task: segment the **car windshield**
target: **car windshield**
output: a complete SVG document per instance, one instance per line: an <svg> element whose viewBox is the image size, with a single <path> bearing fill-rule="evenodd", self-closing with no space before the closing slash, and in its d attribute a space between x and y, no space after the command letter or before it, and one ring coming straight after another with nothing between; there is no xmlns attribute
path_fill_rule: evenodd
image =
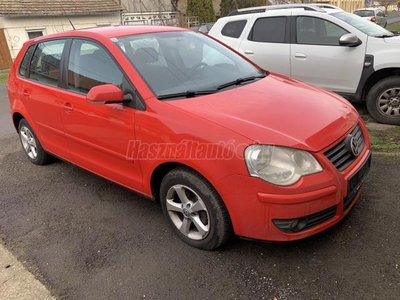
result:
<svg viewBox="0 0 400 300"><path fill-rule="evenodd" d="M354 11L354 15L355 14L362 17L367 17L374 16L374 11L372 10L357 10L359 11Z"/></svg>
<svg viewBox="0 0 400 300"><path fill-rule="evenodd" d="M344 12L336 12L338 13L334 13L331 15L351 25L369 36L374 37L390 37L395 35L393 33L374 23L357 15Z"/></svg>
<svg viewBox="0 0 400 300"><path fill-rule="evenodd" d="M118 37L112 39L125 54L156 96L160 99L183 97L193 97L197 95L213 93L224 88L237 86L243 84L250 83L258 78L265 76L265 72L257 68L234 52L208 37L200 33L189 31L171 31Z"/></svg>

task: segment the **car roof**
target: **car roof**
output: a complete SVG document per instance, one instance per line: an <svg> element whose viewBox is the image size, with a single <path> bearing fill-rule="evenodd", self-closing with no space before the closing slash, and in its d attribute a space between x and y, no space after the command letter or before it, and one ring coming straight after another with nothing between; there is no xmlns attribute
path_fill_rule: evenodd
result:
<svg viewBox="0 0 400 300"><path fill-rule="evenodd" d="M177 31L184 31L188 29L178 27L166 26L144 25L119 25L117 26L111 26L81 29L67 31L43 36L33 39L35 42L49 39L53 38L72 37L90 37L94 38L99 37L108 38L117 37L140 34L160 32Z"/></svg>
<svg viewBox="0 0 400 300"><path fill-rule="evenodd" d="M360 11L371 10L375 11L378 10L382 10L379 8L375 8L369 7L371 8L362 8L354 10L356 11Z"/></svg>
<svg viewBox="0 0 400 300"><path fill-rule="evenodd" d="M344 11L340 8L329 4L319 3L313 3L301 4L303 3L298 4L285 4L275 5L263 6L244 8L235 10L229 13L228 16L232 16L248 14L263 13L270 11L276 10L291 9L302 9L310 11L314 11L322 13L331 13L333 12Z"/></svg>

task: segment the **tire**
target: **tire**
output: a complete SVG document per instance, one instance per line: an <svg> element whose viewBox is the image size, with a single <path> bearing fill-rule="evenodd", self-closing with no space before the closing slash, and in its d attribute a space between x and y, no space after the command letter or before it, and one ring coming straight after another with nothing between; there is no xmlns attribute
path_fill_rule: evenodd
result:
<svg viewBox="0 0 400 300"><path fill-rule="evenodd" d="M185 167L179 167L171 171L163 178L160 189L160 196L163 212L165 216L177 235L186 243L194 247L207 250L212 250L221 246L232 236L233 230L228 212L221 198L209 182L204 178L190 169Z"/></svg>
<svg viewBox="0 0 400 300"><path fill-rule="evenodd" d="M373 86L369 92L366 99L367 110L372 117L379 122L382 123L394 125L400 125L400 76L394 76L392 77L384 78Z"/></svg>
<svg viewBox="0 0 400 300"><path fill-rule="evenodd" d="M37 165L44 165L50 162L51 158L49 154L45 152L40 143L36 135L33 130L29 124L25 119L21 119L20 123L19 121L18 131L21 143L22 146L29 160L33 163Z"/></svg>

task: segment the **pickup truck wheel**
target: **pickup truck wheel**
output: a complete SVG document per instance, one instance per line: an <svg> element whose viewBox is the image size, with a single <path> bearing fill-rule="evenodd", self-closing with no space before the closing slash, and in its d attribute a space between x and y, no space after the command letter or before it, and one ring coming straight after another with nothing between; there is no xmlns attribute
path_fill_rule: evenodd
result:
<svg viewBox="0 0 400 300"><path fill-rule="evenodd" d="M394 125L400 125L400 79L397 75L396 77L390 77L383 79L374 85L369 92L367 96L366 103L369 114L376 120L381 123L389 124Z"/></svg>
<svg viewBox="0 0 400 300"><path fill-rule="evenodd" d="M45 152L40 143L36 135L33 130L29 124L25 119L21 119L19 123L18 130L19 135L22 146L29 160L33 163L38 165L42 165L46 164L51 161L51 156Z"/></svg>
<svg viewBox="0 0 400 300"><path fill-rule="evenodd" d="M232 234L232 228L230 218L226 208L219 195L208 181L190 169L183 167L179 167L169 172L162 181L160 191L161 203L164 214L177 235L185 242L190 245L201 249L212 250L218 248L227 241Z"/></svg>

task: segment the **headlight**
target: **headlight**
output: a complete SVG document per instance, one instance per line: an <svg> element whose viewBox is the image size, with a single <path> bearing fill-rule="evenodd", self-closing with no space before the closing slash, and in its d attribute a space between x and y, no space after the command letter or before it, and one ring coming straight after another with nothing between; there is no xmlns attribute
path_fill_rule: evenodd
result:
<svg viewBox="0 0 400 300"><path fill-rule="evenodd" d="M290 148L268 145L251 145L245 149L245 159L250 175L254 177L258 177L273 184L284 186L292 185L298 181L302 176L316 173L322 171L322 168L315 158L309 153L305 151Z"/></svg>

